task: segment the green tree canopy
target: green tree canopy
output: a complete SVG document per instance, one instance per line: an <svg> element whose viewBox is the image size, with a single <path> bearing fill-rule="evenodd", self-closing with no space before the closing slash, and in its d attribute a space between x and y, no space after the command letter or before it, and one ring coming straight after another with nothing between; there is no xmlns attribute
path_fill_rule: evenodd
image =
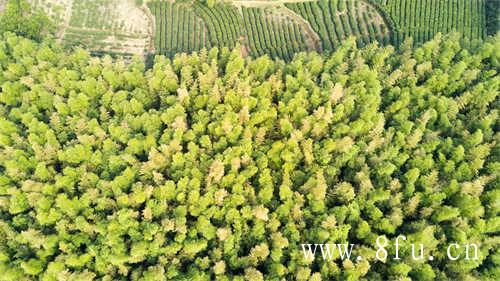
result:
<svg viewBox="0 0 500 281"><path fill-rule="evenodd" d="M80 49L65 52L53 40L38 42L7 32L0 36L0 280L280 280L498 280L499 258L499 151L500 35L463 47L457 35L439 36L415 49L409 42L401 49L373 44L359 50L352 38L329 56L301 52L289 63L264 58L243 58L239 50L202 50L191 55L177 54L172 60L159 55L148 71L138 58L127 62L107 56L97 58ZM409 244L401 245L400 260L379 261L375 258L377 237L386 237L392 241L401 234L407 237L406 243L425 244L425 260L412 260ZM356 243L351 260L341 260L337 254L330 260L306 260L300 243ZM445 254L450 243L476 243L479 258L466 260L463 246L452 253L463 257L453 262ZM391 258L396 254L393 245L386 247Z"/></svg>

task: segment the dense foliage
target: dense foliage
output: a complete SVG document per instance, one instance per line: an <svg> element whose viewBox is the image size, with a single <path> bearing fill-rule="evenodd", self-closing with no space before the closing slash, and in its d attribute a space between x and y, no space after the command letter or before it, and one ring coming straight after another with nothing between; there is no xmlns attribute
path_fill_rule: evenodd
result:
<svg viewBox="0 0 500 281"><path fill-rule="evenodd" d="M500 31L500 2L498 1L486 1L485 5L486 13L486 17L487 33L490 34L494 34L499 31Z"/></svg>
<svg viewBox="0 0 500 281"><path fill-rule="evenodd" d="M7 32L12 32L24 37L39 41L44 38L49 34L53 32L54 28L53 24L45 14L41 12L31 13L29 4L24 0L8 0L5 7L5 10L0 13L0 34Z"/></svg>
<svg viewBox="0 0 500 281"><path fill-rule="evenodd" d="M244 60L238 51L203 50L192 55L176 55L172 61L158 55L152 69L145 71L142 61L114 62L108 57L94 59L81 49L66 54L57 46L6 34L0 40L0 280L212 280L322 280L495 280L499 275L499 129L500 37L491 38L483 44L462 48L456 35L444 38L438 37L418 48L369 45L359 50L351 39L327 57L302 52L287 64L264 57ZM413 261L404 247L401 260L375 261L375 238L381 234L392 239L402 233L413 243L423 243L435 260ZM300 248L301 243L338 243L347 241L358 244L353 253L365 257L362 261L305 260ZM450 261L445 257L447 244L454 243L478 243L480 259Z"/></svg>

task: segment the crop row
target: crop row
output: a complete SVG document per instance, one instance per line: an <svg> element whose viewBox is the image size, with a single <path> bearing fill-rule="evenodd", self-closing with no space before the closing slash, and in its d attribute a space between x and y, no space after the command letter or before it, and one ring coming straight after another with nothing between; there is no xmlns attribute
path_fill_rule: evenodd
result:
<svg viewBox="0 0 500 281"><path fill-rule="evenodd" d="M279 57L286 60L291 60L294 53L306 50L305 40L298 24L284 20L273 19L271 14L266 14L263 9L255 8L242 8L244 23L251 55L260 56L266 54L272 57Z"/></svg>
<svg viewBox="0 0 500 281"><path fill-rule="evenodd" d="M172 55L177 52L190 52L199 50L205 47L209 47L209 43L206 37L205 26L202 20L198 18L192 9L182 3L162 2L153 2L148 4L149 8L155 17L156 21L155 35L154 42L157 53L168 55Z"/></svg>
<svg viewBox="0 0 500 281"><path fill-rule="evenodd" d="M233 48L240 38L241 34L242 18L236 7L226 4L217 4L210 8L199 1L195 1L193 5L194 10L198 16L202 18L206 25L211 44L215 46Z"/></svg>
<svg viewBox="0 0 500 281"><path fill-rule="evenodd" d="M350 36L355 36L359 44L363 45L377 40L383 43L390 43L390 30L386 27L382 16L379 15L375 8L363 1L349 0L322 0L320 1L314 1L298 3L288 3L286 6L301 16L309 22L314 30L321 38L324 50L333 50L344 40Z"/></svg>
<svg viewBox="0 0 500 281"><path fill-rule="evenodd" d="M413 37L414 41L419 42L423 42L429 40L438 32L447 33L453 31L458 31L464 36L471 39L482 38L486 35L485 0L388 0L385 7L400 27L398 42L407 37Z"/></svg>

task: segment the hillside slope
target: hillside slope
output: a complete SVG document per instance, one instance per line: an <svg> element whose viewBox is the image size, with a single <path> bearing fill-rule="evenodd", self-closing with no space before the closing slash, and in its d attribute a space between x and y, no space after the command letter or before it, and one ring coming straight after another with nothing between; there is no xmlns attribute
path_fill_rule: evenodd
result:
<svg viewBox="0 0 500 281"><path fill-rule="evenodd" d="M498 29L498 13L495 19L495 11L500 11L497 5L486 0L316 0L242 1L220 1L211 8L199 1L188 0L166 1L142 1L142 6L136 0L91 0L85 1L63 0L30 0L34 7L44 9L60 26L58 37L69 46L82 45L90 50L111 53L144 55L150 53L163 54L171 56L178 52L193 52L204 48L241 46L243 53L255 56L264 54L288 60L297 52L308 50L329 53L350 36L356 36L359 47L374 42L398 45L410 36L417 45L423 43L439 33L460 32L467 40L485 38L487 34L495 34Z"/></svg>

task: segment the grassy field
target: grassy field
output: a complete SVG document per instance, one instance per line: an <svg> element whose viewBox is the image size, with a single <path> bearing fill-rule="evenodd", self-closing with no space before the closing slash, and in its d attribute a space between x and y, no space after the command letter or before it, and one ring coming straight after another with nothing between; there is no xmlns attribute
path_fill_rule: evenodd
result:
<svg viewBox="0 0 500 281"><path fill-rule="evenodd" d="M81 45L94 51L143 55L153 53L171 56L179 52L191 52L216 46L233 48L239 46L244 54L255 56L266 54L272 57L290 60L296 52L314 50L320 52L329 53L350 36L355 36L359 46L375 42L398 45L410 36L417 45L434 37L438 33L460 32L464 38L481 39L498 31L498 5L487 0L290 0L218 1L211 8L202 1L184 0L171 1L101 0L29 0L34 8L44 10L59 26L59 38L68 46Z"/></svg>

